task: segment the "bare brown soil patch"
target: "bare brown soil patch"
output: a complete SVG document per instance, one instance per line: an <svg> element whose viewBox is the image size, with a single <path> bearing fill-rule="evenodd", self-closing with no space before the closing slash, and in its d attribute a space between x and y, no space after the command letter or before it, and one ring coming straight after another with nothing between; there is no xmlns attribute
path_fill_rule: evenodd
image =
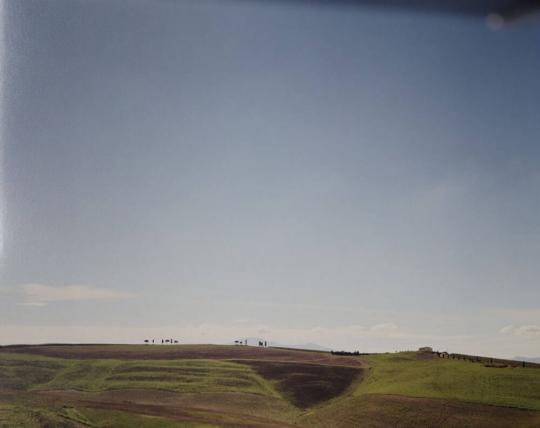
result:
<svg viewBox="0 0 540 428"><path fill-rule="evenodd" d="M246 361L242 362L251 366L263 377L275 382L276 387L291 403L300 408L306 408L338 396L345 392L352 382L357 379L363 374L363 370L359 368L342 366L334 366L306 363L261 361Z"/></svg>
<svg viewBox="0 0 540 428"><path fill-rule="evenodd" d="M42 398L52 404L76 407L84 407L105 410L114 410L145 415L157 416L179 421L188 422L214 424L225 427L284 427L291 426L277 418L270 417L271 413L279 414L280 409L284 414L287 410L279 399L251 394L230 393L194 394L180 394L172 392L155 390L133 389L135 390L119 390L94 393L75 391L43 391L39 393Z"/></svg>
<svg viewBox="0 0 540 428"><path fill-rule="evenodd" d="M305 351L279 348L262 348L247 346L206 345L81 345L44 345L28 346L0 346L0 352L21 353L61 358L82 359L135 359L139 360L180 359L260 359L278 361L310 362L319 364L364 367L368 365L359 357L348 357L336 356L326 352Z"/></svg>
<svg viewBox="0 0 540 428"><path fill-rule="evenodd" d="M448 400L373 394L364 396L348 395L338 402L308 410L303 418L296 420L296 426L335 428L352 428L356 427L375 428L423 428L427 427L454 428L472 427L477 428L538 428L540 424L540 412L535 411ZM94 393L75 391L43 391L39 393L40 399L51 404L109 410L116 410L139 414L158 416L180 421L215 424L219 426L242 427L288 427L287 414L291 415L290 410L285 403L277 398L238 393L181 394L167 391L137 389L109 391Z"/></svg>
<svg viewBox="0 0 540 428"><path fill-rule="evenodd" d="M324 409L316 414L309 415L303 422L306 426L317 427L348 428L352 427L383 428L397 427L406 428L422 428L426 427L457 428L471 427L478 428L535 428L540 427L540 412L536 411L449 400L407 397L401 396L372 394L360 397L348 397L337 405Z"/></svg>

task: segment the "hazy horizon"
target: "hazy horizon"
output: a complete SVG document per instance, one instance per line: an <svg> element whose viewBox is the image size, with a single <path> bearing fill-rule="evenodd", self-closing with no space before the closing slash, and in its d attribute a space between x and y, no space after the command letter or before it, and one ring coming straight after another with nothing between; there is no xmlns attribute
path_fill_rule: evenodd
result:
<svg viewBox="0 0 540 428"><path fill-rule="evenodd" d="M3 0L1 4L1 209L0 344L59 342L141 343L145 338L172 337L188 343L228 343L249 335L287 344L316 343L327 348L379 352L431 346L441 350L501 357L540 356L540 26L528 21L501 31L490 31L479 18L348 7L308 7L302 3L182 0L177 2L57 0L47 2Z"/></svg>

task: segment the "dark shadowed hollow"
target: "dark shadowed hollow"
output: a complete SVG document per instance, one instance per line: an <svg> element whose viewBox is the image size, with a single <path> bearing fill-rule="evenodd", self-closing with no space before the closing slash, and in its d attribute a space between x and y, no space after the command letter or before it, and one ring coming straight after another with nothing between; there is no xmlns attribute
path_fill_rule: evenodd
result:
<svg viewBox="0 0 540 428"><path fill-rule="evenodd" d="M287 363L263 361L242 361L242 363L252 366L261 376L275 382L276 389L280 392L291 402L299 408L306 408L338 396L345 392L352 383L363 375L363 370L355 367L331 366L326 366L315 364Z"/></svg>

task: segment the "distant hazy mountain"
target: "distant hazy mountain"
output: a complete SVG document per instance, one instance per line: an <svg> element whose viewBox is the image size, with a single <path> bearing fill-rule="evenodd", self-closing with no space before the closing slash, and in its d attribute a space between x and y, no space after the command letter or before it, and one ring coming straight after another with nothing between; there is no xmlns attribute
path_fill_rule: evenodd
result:
<svg viewBox="0 0 540 428"><path fill-rule="evenodd" d="M267 341L267 345L273 347L280 347L296 349L301 349L319 351L330 352L332 349L321 346L315 343L293 344L285 344L271 341ZM243 343L247 339L247 344L251 346L258 346L259 341L264 342L265 339L256 337L248 337L242 339Z"/></svg>
<svg viewBox="0 0 540 428"><path fill-rule="evenodd" d="M515 360L528 362L535 363L540 363L540 357L529 357L519 356L515 356L513 359Z"/></svg>
<svg viewBox="0 0 540 428"><path fill-rule="evenodd" d="M328 348L322 346L315 343L306 343L304 344L290 345L276 344L272 344L272 346L277 346L296 349L312 350L319 351L330 352L331 350L332 349Z"/></svg>

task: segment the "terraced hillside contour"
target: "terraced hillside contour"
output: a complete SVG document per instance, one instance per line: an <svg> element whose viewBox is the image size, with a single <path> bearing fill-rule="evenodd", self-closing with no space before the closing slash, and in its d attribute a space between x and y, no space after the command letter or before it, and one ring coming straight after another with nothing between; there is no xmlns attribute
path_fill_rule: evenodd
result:
<svg viewBox="0 0 540 428"><path fill-rule="evenodd" d="M492 368L464 361L420 358L416 353L382 354L362 357L336 356L328 353L269 348L199 345L157 346L115 345L47 346L0 347L0 427L193 427L197 426L254 427L394 427L454 426L491 427L540 427L540 370L524 368Z"/></svg>

